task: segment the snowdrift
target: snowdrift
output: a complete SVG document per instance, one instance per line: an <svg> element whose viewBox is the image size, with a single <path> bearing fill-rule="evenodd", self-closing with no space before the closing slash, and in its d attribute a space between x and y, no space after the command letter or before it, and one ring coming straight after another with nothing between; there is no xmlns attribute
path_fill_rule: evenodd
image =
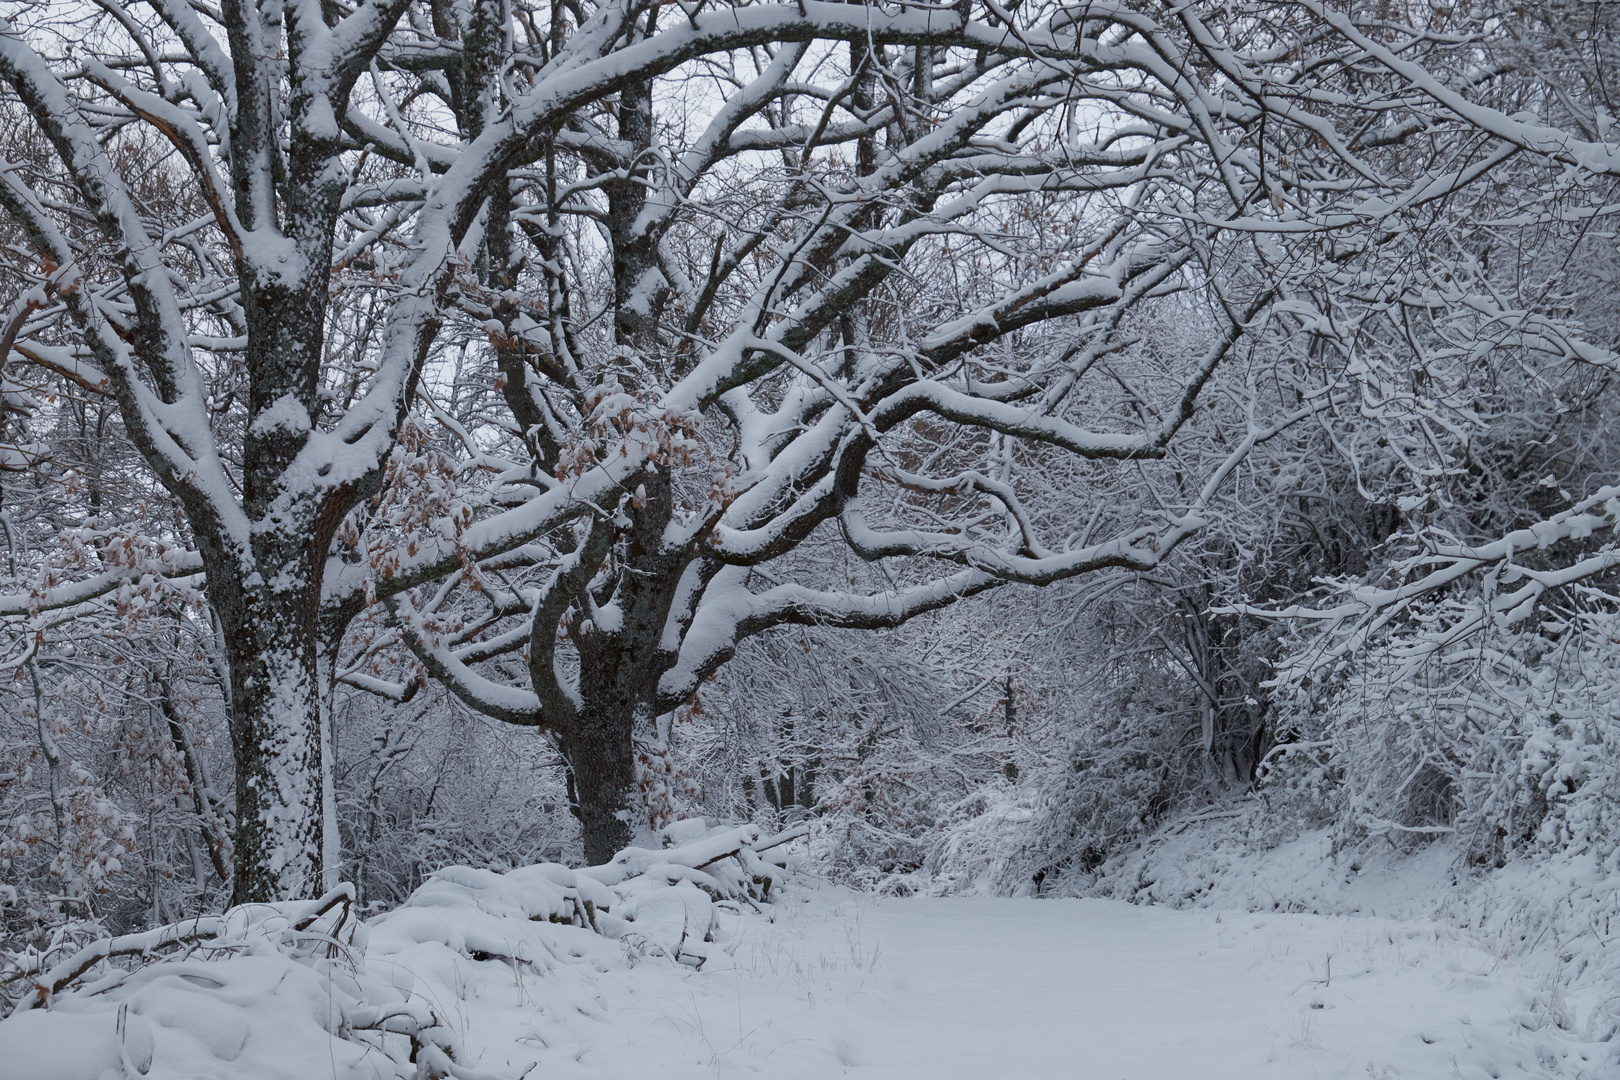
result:
<svg viewBox="0 0 1620 1080"><path fill-rule="evenodd" d="M306 1080L314 1075L344 1080L514 1080L527 1070L493 1071L468 1067L463 1009L474 998L482 1009L525 1008L537 1047L543 1047L547 1007L589 1009L589 979L569 978L653 959L700 968L720 948L738 917L772 898L786 874L785 845L798 831L763 839L757 827L715 828L683 821L658 834L663 848L628 848L608 864L577 870L549 862L501 873L457 865L435 872L401 907L364 922L355 917L353 887L346 884L311 902L251 905L122 938L102 938L66 957L43 955L9 980L15 1006L0 1026L0 1072L29 1080L213 1080Z"/></svg>

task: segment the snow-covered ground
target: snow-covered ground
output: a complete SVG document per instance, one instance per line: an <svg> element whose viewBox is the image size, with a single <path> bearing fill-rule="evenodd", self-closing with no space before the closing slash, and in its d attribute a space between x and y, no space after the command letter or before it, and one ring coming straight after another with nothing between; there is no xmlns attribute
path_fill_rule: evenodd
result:
<svg viewBox="0 0 1620 1080"><path fill-rule="evenodd" d="M775 923L747 922L727 955L692 973L663 963L600 976L599 996L553 1026L546 1051L508 1040L516 1016L469 1010L468 1042L483 1045L485 1068L541 1062L535 1075L563 1077L853 1077L888 1080L1076 1077L1094 1080L1217 1078L1609 1076L1601 1046L1582 1046L1551 1024L1559 1007L1538 979L1472 946L1460 933L1431 923L1286 914L1235 914L1132 906L1118 901L957 898L880 899L823 892L778 905Z"/></svg>
<svg viewBox="0 0 1620 1080"><path fill-rule="evenodd" d="M632 850L608 866L577 872L549 864L500 874L461 867L439 872L404 905L352 933L352 923L311 921L315 906L237 909L203 950L124 972L91 970L86 983L0 1022L0 1080L384 1080L449 1075L468 1080L764 1077L928 1080L1078 1077L1084 1080L1298 1080L1317 1077L1596 1078L1620 1075L1611 1046L1577 1037L1610 988L1594 983L1562 996L1554 968L1525 966L1441 918L1133 905L1120 900L953 897L881 898L794 878L787 885L731 831L699 829L684 847ZM757 906L748 894L767 883L776 902ZM413 1035L424 1049L421 1068L407 1061Z"/></svg>

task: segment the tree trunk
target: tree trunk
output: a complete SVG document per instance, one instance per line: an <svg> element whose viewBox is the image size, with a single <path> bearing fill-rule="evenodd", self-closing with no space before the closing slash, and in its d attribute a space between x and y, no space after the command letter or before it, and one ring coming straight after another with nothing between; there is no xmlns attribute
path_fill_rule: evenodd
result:
<svg viewBox="0 0 1620 1080"><path fill-rule="evenodd" d="M287 593L272 586L237 590L215 602L225 628L231 679L231 728L236 760L237 825L234 848L233 904L285 900L319 893L323 834L322 807L322 728L312 601L306 588Z"/></svg>
<svg viewBox="0 0 1620 1080"><path fill-rule="evenodd" d="M321 811L320 882L318 892L323 894L336 887L342 879L342 844L337 822L335 783L336 757L334 705L335 701L335 674L341 633L319 642L322 647L318 659L317 683L321 753L320 786Z"/></svg>
<svg viewBox="0 0 1620 1080"><path fill-rule="evenodd" d="M585 862L590 866L609 862L616 853L632 843L637 826L643 823L645 814L641 811L634 752L633 717L629 710L596 709L580 712L577 727L565 741L565 750L572 767L582 827Z"/></svg>

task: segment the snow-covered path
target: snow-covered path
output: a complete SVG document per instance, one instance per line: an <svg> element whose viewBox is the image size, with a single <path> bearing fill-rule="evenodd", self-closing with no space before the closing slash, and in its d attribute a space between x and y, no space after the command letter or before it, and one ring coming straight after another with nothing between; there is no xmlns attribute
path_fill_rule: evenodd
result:
<svg viewBox="0 0 1620 1080"><path fill-rule="evenodd" d="M404 906L371 922L351 953L292 959L273 924L263 937L239 936L226 959L181 958L150 965L0 1022L0 1080L395 1080L411 1073L401 1034L386 1057L373 1042L348 1039L348 1025L422 1016L457 1053L441 1065L466 1080L691 1080L734 1077L879 1080L1298 1080L1321 1077L1608 1080L1620 1075L1610 1047L1575 1039L1595 1001L1562 1002L1542 978L1477 948L1464 933L1433 921L1175 910L1104 901L968 898L882 900L800 882L759 914L664 882L672 863L618 906L636 909L633 923L599 910L614 934L548 920L543 884L572 871L538 866L502 875L456 867L439 873ZM1614 989L1595 983L1582 992L1599 998ZM695 918L716 940L688 933Z"/></svg>
<svg viewBox="0 0 1620 1080"><path fill-rule="evenodd" d="M1229 914L1136 907L1116 902L961 898L888 900L817 895L779 906L775 924L752 923L699 973L651 962L600 975L595 1002L526 1039L546 1077L851 1077L875 1080L1021 1078L1120 1080L1252 1078L1600 1076L1595 1047L1582 1047L1547 1022L1561 1006L1531 977L1473 947L1460 934L1433 924L1281 914ZM526 1065L512 1049L512 1028L473 1006L467 1035L488 1048L484 1066Z"/></svg>

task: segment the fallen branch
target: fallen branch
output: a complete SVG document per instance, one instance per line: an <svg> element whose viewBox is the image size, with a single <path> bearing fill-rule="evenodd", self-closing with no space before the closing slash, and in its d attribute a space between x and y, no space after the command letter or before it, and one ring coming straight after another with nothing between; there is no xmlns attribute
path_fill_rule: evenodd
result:
<svg viewBox="0 0 1620 1080"><path fill-rule="evenodd" d="M35 988L34 994L19 1005L19 1011L48 1007L51 999L103 960L118 956L147 954L157 949L173 945L195 943L220 937L224 928L224 920L217 916L202 916L187 922L161 927L150 931L99 940L84 948L34 980Z"/></svg>

